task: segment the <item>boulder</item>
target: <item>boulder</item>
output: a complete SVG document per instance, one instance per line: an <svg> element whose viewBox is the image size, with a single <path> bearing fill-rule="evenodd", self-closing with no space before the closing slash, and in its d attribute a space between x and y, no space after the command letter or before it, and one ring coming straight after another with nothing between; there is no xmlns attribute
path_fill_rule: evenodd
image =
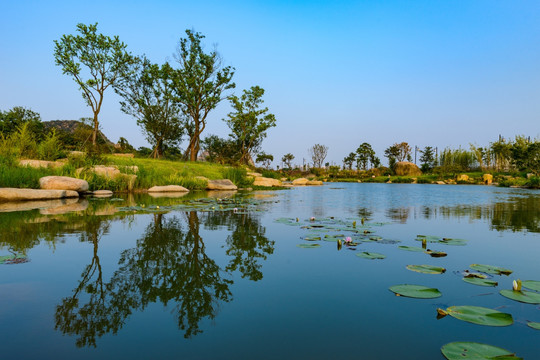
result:
<svg viewBox="0 0 540 360"><path fill-rule="evenodd" d="M30 189L8 188L0 188L0 202L16 201L37 200L57 199L75 197L79 197L78 192L70 190L48 190Z"/></svg>
<svg viewBox="0 0 540 360"><path fill-rule="evenodd" d="M208 180L207 189L208 190L217 190L221 191L228 190L237 190L237 186L230 180L226 179L222 179L220 180Z"/></svg>
<svg viewBox="0 0 540 360"><path fill-rule="evenodd" d="M258 177L262 177L262 174L254 172L247 172L247 176L254 177L254 178Z"/></svg>
<svg viewBox="0 0 540 360"><path fill-rule="evenodd" d="M443 181L437 181L434 183L441 185L445 185L447 184Z"/></svg>
<svg viewBox="0 0 540 360"><path fill-rule="evenodd" d="M36 168L59 168L65 165L65 163L63 162L49 161L24 159L26 160L19 160L19 165L22 166Z"/></svg>
<svg viewBox="0 0 540 360"><path fill-rule="evenodd" d="M271 187L276 186L280 186L282 185L281 181L276 179L263 177L255 177L255 179L253 184L254 186Z"/></svg>
<svg viewBox="0 0 540 360"><path fill-rule="evenodd" d="M460 174L459 176L458 174L456 181L460 181L467 182L469 181L469 176L465 174Z"/></svg>
<svg viewBox="0 0 540 360"><path fill-rule="evenodd" d="M88 182L84 180L70 177L62 176L47 176L39 179L40 188L47 190L73 190L79 192L86 192L89 188Z"/></svg>
<svg viewBox="0 0 540 360"><path fill-rule="evenodd" d="M493 175L489 174L484 174L482 180L483 178L483 183L486 185L491 185L493 181Z"/></svg>
<svg viewBox="0 0 540 360"><path fill-rule="evenodd" d="M304 178L299 178L292 181L292 185L296 186L307 185L307 184L309 181L308 179Z"/></svg>
<svg viewBox="0 0 540 360"><path fill-rule="evenodd" d="M323 185L323 181L313 180L309 180L306 184L306 185L317 186Z"/></svg>
<svg viewBox="0 0 540 360"><path fill-rule="evenodd" d="M397 176L418 176L423 174L416 164L409 162L397 162L395 165L394 170Z"/></svg>
<svg viewBox="0 0 540 360"><path fill-rule="evenodd" d="M209 180L209 179L203 176L196 176L195 179L201 181L208 182Z"/></svg>
<svg viewBox="0 0 540 360"><path fill-rule="evenodd" d="M189 190L184 187L177 185L168 185L166 186L157 186L151 187L148 191L149 193L154 192L158 192L156 193L163 192L189 192Z"/></svg>

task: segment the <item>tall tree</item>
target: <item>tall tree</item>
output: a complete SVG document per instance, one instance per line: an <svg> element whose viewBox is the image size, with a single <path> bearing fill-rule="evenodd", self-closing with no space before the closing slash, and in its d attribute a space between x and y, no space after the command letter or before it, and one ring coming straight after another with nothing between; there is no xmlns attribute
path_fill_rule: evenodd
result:
<svg viewBox="0 0 540 360"><path fill-rule="evenodd" d="M196 161L200 146L200 135L204 131L208 114L226 97L225 91L236 87L232 80L234 70L231 66L222 67L220 55L214 50L207 54L203 50L201 40L205 37L199 33L190 30L186 30L187 37L180 39L178 48L175 57L179 67L175 72L173 81L176 98L183 106L183 110L187 116L186 130L191 139L184 156L192 161Z"/></svg>
<svg viewBox="0 0 540 360"><path fill-rule="evenodd" d="M238 146L240 154L240 162L244 164L248 164L252 163L252 153L259 149L268 129L276 126L276 120L274 115L268 112L268 108L261 108L263 102L262 97L264 94L264 90L258 86L253 86L248 90L244 90L240 98L236 96L231 96L230 101L234 111L228 114L228 118L225 120L231 131L230 137Z"/></svg>
<svg viewBox="0 0 540 360"><path fill-rule="evenodd" d="M29 109L20 106L16 106L6 112L0 111L0 133L6 137L15 132L27 123L28 130L36 136L42 135L43 127L41 120L40 114Z"/></svg>
<svg viewBox="0 0 540 360"><path fill-rule="evenodd" d="M165 148L179 146L184 130L184 126L180 104L174 101L171 79L173 70L167 62L161 66L151 63L147 58L138 59L133 67L130 75L121 80L115 90L124 100L120 102L122 111L136 118L137 124L141 126L147 140L153 147L153 158L162 158Z"/></svg>
<svg viewBox="0 0 540 360"><path fill-rule="evenodd" d="M287 168L291 169L292 167L291 163L294 158L295 158L293 154L292 153L288 153L284 155L281 160L285 164L286 168Z"/></svg>
<svg viewBox="0 0 540 360"><path fill-rule="evenodd" d="M63 35L60 40L55 40L55 49L54 53L56 65L61 66L63 73L72 77L79 87L86 102L93 112L93 124L92 143L95 148L99 125L98 116L100 112L105 92L107 88L115 86L121 77L126 76L134 59L126 50L127 46L119 40L118 36L111 37L97 33L97 23L89 25L78 23L77 30L81 35Z"/></svg>
<svg viewBox="0 0 540 360"><path fill-rule="evenodd" d="M394 168L393 167L397 161L397 157L399 156L400 152L399 148L398 148L395 143L394 145L390 146L386 149L384 153L386 158L388 158L389 166L390 168Z"/></svg>
<svg viewBox="0 0 540 360"><path fill-rule="evenodd" d="M343 159L344 167L345 168L349 168L347 169L351 170L355 160L356 160L356 153L352 152L350 154Z"/></svg>
<svg viewBox="0 0 540 360"><path fill-rule="evenodd" d="M313 166L316 168L321 168L325 158L326 158L328 151L328 147L324 145L319 144L315 144L314 146L308 149L308 150L313 162Z"/></svg>
<svg viewBox="0 0 540 360"><path fill-rule="evenodd" d="M421 165L421 169L424 173L425 172L432 170L435 166L436 161L435 156L434 150L431 146L427 146L423 149L425 150L420 150L421 154L422 154L420 158Z"/></svg>
<svg viewBox="0 0 540 360"><path fill-rule="evenodd" d="M373 159L375 155L374 151L369 143L364 142L360 145L356 151L357 157L358 168L363 170L367 170L370 159Z"/></svg>

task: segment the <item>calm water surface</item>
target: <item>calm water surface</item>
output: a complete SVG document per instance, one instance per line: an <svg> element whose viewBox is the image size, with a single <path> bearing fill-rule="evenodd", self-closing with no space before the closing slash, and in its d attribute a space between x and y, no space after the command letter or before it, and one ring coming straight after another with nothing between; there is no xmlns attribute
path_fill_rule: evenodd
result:
<svg viewBox="0 0 540 360"><path fill-rule="evenodd" d="M439 347L451 341L476 341L503 347L527 359L540 359L540 332L526 326L527 321L540 321L540 306L515 302L498 295L500 289L511 288L512 279L540 280L540 192L479 186L446 186L399 184L332 184L321 187L296 188L286 191L256 192L245 195L195 193L179 199L125 196L120 200L83 200L76 203L44 203L23 205L34 210L16 211L9 205L0 204L0 256L19 255L18 264L0 264L0 320L1 358L101 358L270 359L281 358L443 359ZM348 225L364 217L369 230L386 241L361 243L353 249L346 247L338 251L335 242L319 241L320 248L306 249L297 247L307 234L330 234L274 221L287 216L305 223L331 217ZM474 305L498 309L513 314L515 324L501 328L475 325L449 317L436 320L436 309L454 305ZM476 286L463 282L461 272L474 263L497 265L514 270L511 276L493 276L500 283L496 288ZM427 245L448 253L448 257L432 258L428 254L398 250L399 245L420 246L416 234L467 239L467 246ZM396 297L387 287L406 283L437 287L444 296L431 300ZM178 204L201 203L200 198L229 196L251 203L246 211L240 204L208 203L204 211ZM427 264L445 267L447 272L438 276L411 272L404 267L409 264ZM354 256L363 250L387 255L384 260L368 260Z"/></svg>

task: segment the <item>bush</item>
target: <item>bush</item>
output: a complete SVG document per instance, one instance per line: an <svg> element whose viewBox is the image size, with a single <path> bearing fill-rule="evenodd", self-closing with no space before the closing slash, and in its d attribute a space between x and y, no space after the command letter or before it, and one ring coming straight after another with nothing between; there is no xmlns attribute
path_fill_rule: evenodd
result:
<svg viewBox="0 0 540 360"><path fill-rule="evenodd" d="M248 187L252 185L253 183L253 179L247 177L247 171L243 168L234 168L230 167L223 171L223 177L232 181L233 183L239 187Z"/></svg>
<svg viewBox="0 0 540 360"><path fill-rule="evenodd" d="M280 180L282 176L283 175L279 173L271 170L263 170L261 173L263 177L276 179L279 180Z"/></svg>
<svg viewBox="0 0 540 360"><path fill-rule="evenodd" d="M49 133L41 143L37 146L37 150L38 158L42 160L48 160L53 161L63 156L63 152L61 148L61 144L57 135L56 136L56 131L52 130Z"/></svg>
<svg viewBox="0 0 540 360"><path fill-rule="evenodd" d="M540 188L540 177L538 176L532 176L534 177L530 177L525 184L527 186L533 188Z"/></svg>

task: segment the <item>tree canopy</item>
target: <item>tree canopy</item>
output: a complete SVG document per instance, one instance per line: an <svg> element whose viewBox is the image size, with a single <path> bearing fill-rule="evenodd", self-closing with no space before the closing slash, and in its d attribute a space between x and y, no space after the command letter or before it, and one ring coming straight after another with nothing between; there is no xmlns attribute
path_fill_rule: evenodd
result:
<svg viewBox="0 0 540 360"><path fill-rule="evenodd" d="M88 25L78 23L77 30L81 35L63 35L60 40L55 40L54 56L56 65L61 66L63 74L70 76L77 84L87 105L91 107L93 114L93 121L94 129L92 135L92 144L96 147L96 140L99 128L98 116L102 106L105 91L110 87L114 87L122 77L127 75L130 65L134 62L134 58L126 51L127 45L120 41L118 36L110 37L97 32L97 23Z"/></svg>

